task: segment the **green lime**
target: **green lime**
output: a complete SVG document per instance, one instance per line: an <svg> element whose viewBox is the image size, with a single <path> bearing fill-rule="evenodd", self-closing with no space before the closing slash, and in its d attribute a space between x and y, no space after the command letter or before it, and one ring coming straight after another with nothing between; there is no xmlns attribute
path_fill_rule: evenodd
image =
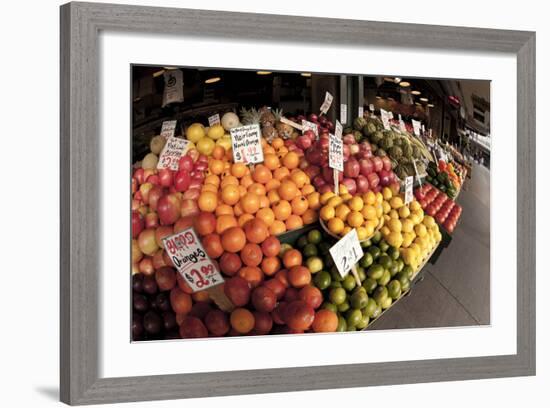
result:
<svg viewBox="0 0 550 408"><path fill-rule="evenodd" d="M332 311L336 313L337 311L337 306L332 303L326 301L321 305L321 309L326 309Z"/></svg>
<svg viewBox="0 0 550 408"><path fill-rule="evenodd" d="M382 255L378 258L377 263L379 263L385 269L389 269L393 263L392 259L387 255Z"/></svg>
<svg viewBox="0 0 550 408"><path fill-rule="evenodd" d="M286 251L293 248L290 244L286 243L281 243L281 246L279 256L282 258Z"/></svg>
<svg viewBox="0 0 550 408"><path fill-rule="evenodd" d="M361 242L361 247L363 248L367 248L372 245L372 241L369 239Z"/></svg>
<svg viewBox="0 0 550 408"><path fill-rule="evenodd" d="M301 249L305 247L308 243L308 240L306 235L299 237L296 242L296 246Z"/></svg>
<svg viewBox="0 0 550 408"><path fill-rule="evenodd" d="M366 307L368 300L368 296L366 292L360 291L356 291L358 292L353 293L350 299L351 306L355 309L361 309L365 307Z"/></svg>
<svg viewBox="0 0 550 408"><path fill-rule="evenodd" d="M381 240L378 245L378 246L382 252L384 252L388 251L389 247L389 245L385 240Z"/></svg>
<svg viewBox="0 0 550 408"><path fill-rule="evenodd" d="M346 314L346 322L348 326L355 326L355 327L359 324L360 324L362 317L362 313L360 309L353 308L355 309L349 309Z"/></svg>
<svg viewBox="0 0 550 408"><path fill-rule="evenodd" d="M372 255L373 259L377 259L381 252L379 247L373 245L368 248L367 251Z"/></svg>
<svg viewBox="0 0 550 408"><path fill-rule="evenodd" d="M391 275L389 271L390 270L385 269L383 274L381 278L377 280L378 285L381 286L386 286L391 279Z"/></svg>
<svg viewBox="0 0 550 408"><path fill-rule="evenodd" d="M400 255L399 249L394 247L390 247L387 251L387 253L394 261L398 259Z"/></svg>
<svg viewBox="0 0 550 408"><path fill-rule="evenodd" d="M404 293L410 290L410 282L408 279L406 282L402 283L400 282L402 293Z"/></svg>
<svg viewBox="0 0 550 408"><path fill-rule="evenodd" d="M350 309L350 305L348 301L347 300L341 304L337 305L338 311L338 312L343 313Z"/></svg>
<svg viewBox="0 0 550 408"><path fill-rule="evenodd" d="M366 328L368 325L370 321L370 317L363 314L359 324L355 325L358 330L362 330Z"/></svg>
<svg viewBox="0 0 550 408"><path fill-rule="evenodd" d="M348 291L352 291L355 287L356 286L356 282L355 279L351 273L348 273L344 278L342 282L342 287Z"/></svg>
<svg viewBox="0 0 550 408"><path fill-rule="evenodd" d="M367 276L371 278L376 280L381 278L382 277L384 272L384 268L381 265L377 264L372 264L367 271Z"/></svg>
<svg viewBox="0 0 550 408"><path fill-rule="evenodd" d="M384 310L388 308L392 305L393 299L389 296L383 300L380 305Z"/></svg>
<svg viewBox="0 0 550 408"><path fill-rule="evenodd" d="M399 272L398 267L398 265L396 261L394 261L390 267L389 270L391 276L393 277Z"/></svg>
<svg viewBox="0 0 550 408"><path fill-rule="evenodd" d="M414 271L411 266L407 265L405 265L402 271L406 273L409 279L411 279L413 275Z"/></svg>
<svg viewBox="0 0 550 408"><path fill-rule="evenodd" d="M349 324L346 330L348 332L356 331L356 327L354 326L349 326Z"/></svg>
<svg viewBox="0 0 550 408"><path fill-rule="evenodd" d="M369 318L374 317L374 313L375 313L378 306L375 300L371 298L369 298L366 305L364 309L364 314L368 316Z"/></svg>
<svg viewBox="0 0 550 408"><path fill-rule="evenodd" d="M375 290L373 296L374 299L380 306L386 298L388 298L388 291L386 287L384 286L378 286Z"/></svg>
<svg viewBox="0 0 550 408"><path fill-rule="evenodd" d="M367 268L373 264L373 257L371 253L370 252L366 252L362 258L361 258L359 263L361 267L366 268Z"/></svg>
<svg viewBox="0 0 550 408"><path fill-rule="evenodd" d="M396 260L395 263L396 264L398 265L398 272L401 272L403 269L404 268L404 264L403 259L400 258Z"/></svg>
<svg viewBox="0 0 550 408"><path fill-rule="evenodd" d="M394 300L398 299L401 295L402 291L401 286L399 281L394 279L389 282L387 286L389 296Z"/></svg>
<svg viewBox="0 0 550 408"><path fill-rule="evenodd" d="M361 282L365 280L366 278L366 273L364 268L360 266L356 266L356 268L359 279Z"/></svg>
<svg viewBox="0 0 550 408"><path fill-rule="evenodd" d="M331 288L342 288L342 285L340 281L336 281L331 278L331 282L329 286Z"/></svg>
<svg viewBox="0 0 550 408"><path fill-rule="evenodd" d="M318 251L316 246L314 245L316 244L307 243L303 249L302 248L302 253L304 257L308 258L313 256L317 256L318 255Z"/></svg>
<svg viewBox="0 0 550 408"><path fill-rule="evenodd" d="M306 265L312 274L314 274L322 270L323 268L323 262L320 257L315 256L311 256L313 257L309 257L306 261Z"/></svg>
<svg viewBox="0 0 550 408"><path fill-rule="evenodd" d="M397 279L400 283L402 287L405 284L409 283L409 279L407 273L403 271L396 274L395 279Z"/></svg>
<svg viewBox="0 0 550 408"><path fill-rule="evenodd" d="M343 281L343 279L336 267L337 266L332 266L330 270L332 281L339 282Z"/></svg>
<svg viewBox="0 0 550 408"><path fill-rule="evenodd" d="M313 281L315 286L321 290L323 290L329 287L331 283L331 278L330 274L326 271L320 271L314 276Z"/></svg>
<svg viewBox="0 0 550 408"><path fill-rule="evenodd" d="M382 237L382 235L380 231L378 231L371 237L371 241L375 244L378 244L380 241Z"/></svg>
<svg viewBox="0 0 550 408"><path fill-rule="evenodd" d="M369 294L370 295L374 290L377 286L377 281L374 279L369 277L362 283L362 287L364 287L368 295Z"/></svg>
<svg viewBox="0 0 550 408"><path fill-rule="evenodd" d="M376 306L376 308L373 313L371 317L371 319L375 319L376 318L381 314L382 310L381 306L377 303Z"/></svg>
<svg viewBox="0 0 550 408"><path fill-rule="evenodd" d="M312 229L307 235L307 239L309 243L315 244L319 244L322 240L322 235L320 231L316 229Z"/></svg>
<svg viewBox="0 0 550 408"><path fill-rule="evenodd" d="M327 268L331 268L335 265L334 262L334 261L330 255L324 257L324 263L326 267Z"/></svg>
<svg viewBox="0 0 550 408"><path fill-rule="evenodd" d="M329 249L330 251L331 246L329 243L325 242L321 242L318 246L320 253L324 255L329 254Z"/></svg>
<svg viewBox="0 0 550 408"><path fill-rule="evenodd" d="M341 288L332 288L329 294L329 298L331 302L337 305L339 305L345 302L347 297L347 295L345 289Z"/></svg>
<svg viewBox="0 0 550 408"><path fill-rule="evenodd" d="M346 320L344 317L340 316L338 318L338 326L337 324L336 332L343 332L347 330L347 327Z"/></svg>

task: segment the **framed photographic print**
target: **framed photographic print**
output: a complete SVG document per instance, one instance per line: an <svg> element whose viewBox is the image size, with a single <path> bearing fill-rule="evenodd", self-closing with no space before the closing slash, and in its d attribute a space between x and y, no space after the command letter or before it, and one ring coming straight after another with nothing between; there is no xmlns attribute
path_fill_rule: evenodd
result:
<svg viewBox="0 0 550 408"><path fill-rule="evenodd" d="M61 7L61 399L69 405L230 395L530 375L535 374L535 33L526 32L72 2Z"/></svg>

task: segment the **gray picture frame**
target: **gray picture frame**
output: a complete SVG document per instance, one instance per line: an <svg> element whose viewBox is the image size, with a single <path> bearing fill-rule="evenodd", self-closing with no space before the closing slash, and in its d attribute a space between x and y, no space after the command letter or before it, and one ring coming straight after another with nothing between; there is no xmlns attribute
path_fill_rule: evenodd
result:
<svg viewBox="0 0 550 408"><path fill-rule="evenodd" d="M531 32L318 18L90 3L69 3L61 7L61 87L60 200L61 204L60 251L61 272L60 289L60 401L73 405L292 391L535 375L535 33ZM99 143L99 71L98 36L101 30L232 39L338 44L361 47L367 45L473 51L492 53L514 53L517 57L517 351L515 355L307 367L117 378L100 378L98 374L98 318L100 251L99 208L100 182L98 165L101 161Z"/></svg>

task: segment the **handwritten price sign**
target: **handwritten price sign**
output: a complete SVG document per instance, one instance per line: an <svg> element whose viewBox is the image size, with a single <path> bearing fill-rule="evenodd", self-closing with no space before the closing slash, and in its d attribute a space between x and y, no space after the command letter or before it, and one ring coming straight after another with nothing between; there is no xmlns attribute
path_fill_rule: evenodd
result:
<svg viewBox="0 0 550 408"><path fill-rule="evenodd" d="M201 291L220 284L225 281L206 253L193 228L189 228L176 234L163 239L164 247L177 270L194 292Z"/></svg>
<svg viewBox="0 0 550 408"><path fill-rule="evenodd" d="M390 117L389 112L383 109L380 109L381 120L382 120L384 128L385 129L389 130L390 128Z"/></svg>
<svg viewBox="0 0 550 408"><path fill-rule="evenodd" d="M404 201L406 205L410 203L412 201L413 197L413 189L414 177L412 176L408 176L405 180L405 194Z"/></svg>
<svg viewBox="0 0 550 408"><path fill-rule="evenodd" d="M341 139L335 135L329 133L329 168L335 169L339 171L343 171L343 143Z"/></svg>
<svg viewBox="0 0 550 408"><path fill-rule="evenodd" d="M280 120L281 123L284 123L289 125L296 129L300 130L301 131L303 130L303 126L284 117L281 117Z"/></svg>
<svg viewBox="0 0 550 408"><path fill-rule="evenodd" d="M208 118L209 126L211 127L217 124L219 124L221 123L220 119L220 115L217 113L209 117Z"/></svg>
<svg viewBox="0 0 550 408"><path fill-rule="evenodd" d="M316 123L310 122L306 120L302 120L302 131L311 130L313 131L316 137L317 139L319 135L318 132L318 127Z"/></svg>
<svg viewBox="0 0 550 408"><path fill-rule="evenodd" d="M412 119L413 131L416 136L420 136L420 132L421 124L419 121L413 120Z"/></svg>
<svg viewBox="0 0 550 408"><path fill-rule="evenodd" d="M173 120L169 121L164 121L162 124L161 131L160 135L166 138L172 137L174 136L177 123L177 120Z"/></svg>
<svg viewBox="0 0 550 408"><path fill-rule="evenodd" d="M321 115L322 114L326 114L330 108L333 100L333 96L328 92L326 92L324 101L323 102L320 108Z"/></svg>
<svg viewBox="0 0 550 408"><path fill-rule="evenodd" d="M159 160L157 165L157 169L161 169L168 168L172 170L178 170L179 164L179 159L184 155L188 148L189 141L185 139L174 137L169 137L160 155Z"/></svg>
<svg viewBox="0 0 550 408"><path fill-rule="evenodd" d="M345 277L356 263L360 260L363 255L363 251L359 242L356 229L353 229L331 247L329 251L339 272L342 277Z"/></svg>
<svg viewBox="0 0 550 408"><path fill-rule="evenodd" d="M257 124L243 126L231 129L231 134L234 163L240 162L248 164L260 163L264 161L263 152L261 144L261 135L260 126Z"/></svg>

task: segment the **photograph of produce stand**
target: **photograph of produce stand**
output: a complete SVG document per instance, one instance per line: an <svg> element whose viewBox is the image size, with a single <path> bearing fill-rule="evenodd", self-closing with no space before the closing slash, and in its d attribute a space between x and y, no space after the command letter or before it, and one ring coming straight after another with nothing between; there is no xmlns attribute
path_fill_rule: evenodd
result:
<svg viewBox="0 0 550 408"><path fill-rule="evenodd" d="M384 76L326 74L132 65L132 120L131 233L132 341L184 339L206 337L289 334L484 325L490 324L489 146L469 137L474 131L490 141L490 81L421 79Z"/></svg>

